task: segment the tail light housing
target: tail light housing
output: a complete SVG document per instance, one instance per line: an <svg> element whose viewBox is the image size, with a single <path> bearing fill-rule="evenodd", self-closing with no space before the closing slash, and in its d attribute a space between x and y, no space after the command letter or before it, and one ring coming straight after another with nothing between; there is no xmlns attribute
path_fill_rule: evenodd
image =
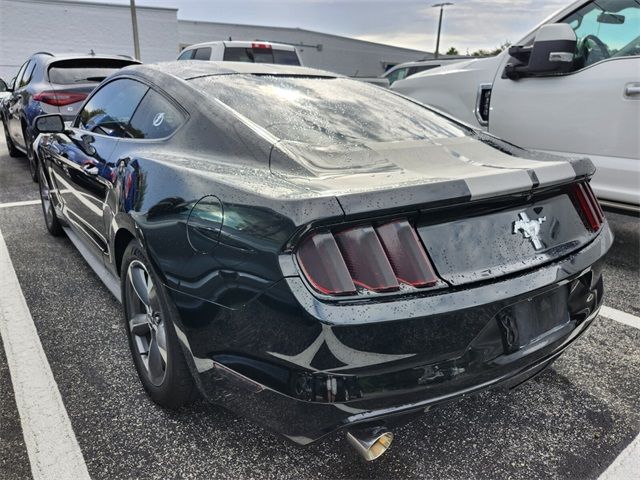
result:
<svg viewBox="0 0 640 480"><path fill-rule="evenodd" d="M367 224L338 230L313 233L303 240L296 253L298 262L304 275L314 289L323 294L336 296L370 292L380 293L400 291L403 284L419 289L435 287L440 281L415 230L405 218L377 225Z"/></svg>
<svg viewBox="0 0 640 480"><path fill-rule="evenodd" d="M585 224L591 231L595 232L599 230L604 220L604 213L591 188L587 182L582 182L571 186L571 192L572 196L583 217Z"/></svg>
<svg viewBox="0 0 640 480"><path fill-rule="evenodd" d="M32 99L49 105L61 107L82 101L86 99L87 94L82 92L66 92L44 91L33 95Z"/></svg>

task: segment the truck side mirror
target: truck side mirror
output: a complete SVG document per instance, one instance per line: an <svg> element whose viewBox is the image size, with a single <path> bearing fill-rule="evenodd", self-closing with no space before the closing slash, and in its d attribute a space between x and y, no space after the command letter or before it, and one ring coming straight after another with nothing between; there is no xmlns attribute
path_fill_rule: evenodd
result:
<svg viewBox="0 0 640 480"><path fill-rule="evenodd" d="M509 53L512 58L505 68L504 76L513 80L526 76L545 76L563 74L572 71L577 42L576 34L569 25L564 23L543 25L538 31L532 46L514 46L509 49Z"/></svg>

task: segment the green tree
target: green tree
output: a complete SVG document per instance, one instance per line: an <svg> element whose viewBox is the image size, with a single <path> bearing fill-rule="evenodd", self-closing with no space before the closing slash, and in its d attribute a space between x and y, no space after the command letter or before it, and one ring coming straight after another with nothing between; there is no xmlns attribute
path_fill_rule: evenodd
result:
<svg viewBox="0 0 640 480"><path fill-rule="evenodd" d="M450 48L446 53L446 55L459 55L459 51L454 47L450 47Z"/></svg>

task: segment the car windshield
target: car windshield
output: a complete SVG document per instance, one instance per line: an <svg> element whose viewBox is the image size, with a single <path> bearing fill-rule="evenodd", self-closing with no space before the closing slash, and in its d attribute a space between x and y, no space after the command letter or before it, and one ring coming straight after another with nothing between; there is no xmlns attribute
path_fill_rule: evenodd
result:
<svg viewBox="0 0 640 480"><path fill-rule="evenodd" d="M469 134L463 128L421 106L384 89L350 79L244 75L226 75L199 78L191 80L198 89L269 132L281 140L317 145L330 145L338 143L362 144L372 142L385 142L411 140L430 140L446 137L460 137Z"/></svg>
<svg viewBox="0 0 640 480"><path fill-rule="evenodd" d="M117 70L135 62L124 60L94 58L96 59L75 59L59 61L53 63L49 66L48 73L50 82L56 84L70 85L80 83L98 83Z"/></svg>

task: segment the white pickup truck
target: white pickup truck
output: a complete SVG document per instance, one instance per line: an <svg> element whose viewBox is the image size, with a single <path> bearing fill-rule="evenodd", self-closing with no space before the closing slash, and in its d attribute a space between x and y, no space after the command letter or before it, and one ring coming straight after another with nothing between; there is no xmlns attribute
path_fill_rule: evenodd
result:
<svg viewBox="0 0 640 480"><path fill-rule="evenodd" d="M300 66L302 64L296 48L290 45L271 42L253 41L212 41L214 42L199 43L185 48L180 54L177 60L199 60L222 61L233 61L255 63L265 63L291 65Z"/></svg>
<svg viewBox="0 0 640 480"><path fill-rule="evenodd" d="M561 10L544 21L514 46L495 57L460 62L420 73L394 83L391 88L522 147L574 156L589 156L598 168L592 184L603 204L640 211L640 2L636 0L580 0Z"/></svg>

